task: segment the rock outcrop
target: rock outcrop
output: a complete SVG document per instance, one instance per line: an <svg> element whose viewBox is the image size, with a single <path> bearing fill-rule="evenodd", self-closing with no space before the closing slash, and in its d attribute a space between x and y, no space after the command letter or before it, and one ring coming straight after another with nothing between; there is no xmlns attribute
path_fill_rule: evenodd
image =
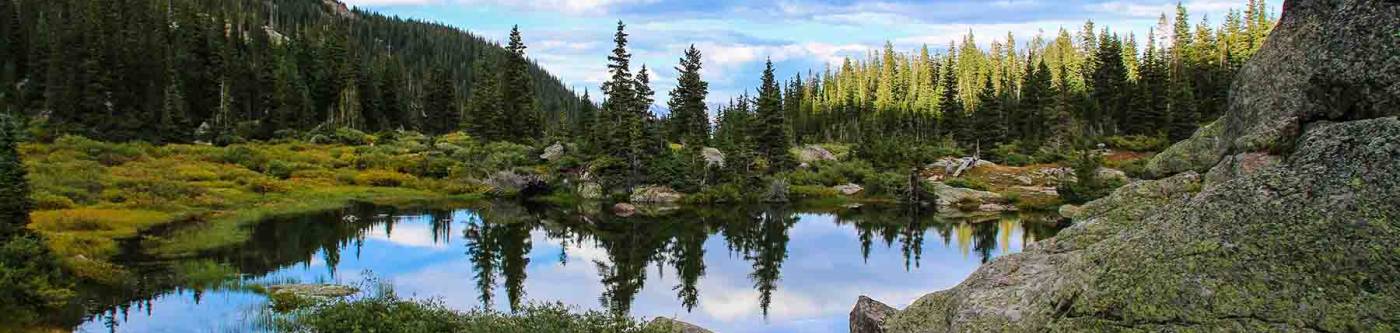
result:
<svg viewBox="0 0 1400 333"><path fill-rule="evenodd" d="M666 204L670 204L678 202L683 198L684 195L666 186L645 186L634 189L630 197L630 201L634 203Z"/></svg>
<svg viewBox="0 0 1400 333"><path fill-rule="evenodd" d="M724 167L726 155L723 152L716 148L708 147L704 147L701 151L701 155L707 167Z"/></svg>
<svg viewBox="0 0 1400 333"><path fill-rule="evenodd" d="M540 156L541 160L551 161L551 162L556 160L563 156L565 152L565 146L557 142L552 145L545 148Z"/></svg>
<svg viewBox="0 0 1400 333"><path fill-rule="evenodd" d="M1054 237L1027 246L1023 253L1004 256L982 267L957 287L925 296L887 318L881 328L891 332L1078 331L1390 331L1400 328L1400 243L1400 145L1400 27L1400 0L1289 0L1279 25L1259 53L1241 70L1233 86L1226 116L1159 155L1148 165L1148 173L1161 179L1129 183L1105 198L1088 203L1074 213L1075 224Z"/></svg>
<svg viewBox="0 0 1400 333"><path fill-rule="evenodd" d="M818 145L810 144L795 148L798 161L805 164L821 161L834 161L838 159L832 152Z"/></svg>
<svg viewBox="0 0 1400 333"><path fill-rule="evenodd" d="M1000 204L1005 203L1005 198L1001 195L993 192L983 191L973 189L954 187L941 182L930 182L933 192L937 198L936 203L940 209L953 209L967 211L974 211L982 209L985 204ZM987 206L987 208L994 208L994 206Z"/></svg>
<svg viewBox="0 0 1400 333"><path fill-rule="evenodd" d="M885 332L882 326L886 318L896 312L896 309L866 296L861 295L849 315L849 331L852 333L881 333Z"/></svg>
<svg viewBox="0 0 1400 333"><path fill-rule="evenodd" d="M649 331L656 331L672 333L712 333L711 331L696 325L681 321L665 317L657 317L646 324L645 328Z"/></svg>
<svg viewBox="0 0 1400 333"><path fill-rule="evenodd" d="M843 195L847 195L848 196L857 194L863 191L863 187L857 184L851 183L839 185L833 187L834 190Z"/></svg>

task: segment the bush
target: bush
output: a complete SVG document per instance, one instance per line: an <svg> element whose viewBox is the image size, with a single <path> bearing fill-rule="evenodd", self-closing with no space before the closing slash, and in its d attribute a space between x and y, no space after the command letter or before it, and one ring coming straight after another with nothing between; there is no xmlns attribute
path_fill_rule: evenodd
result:
<svg viewBox="0 0 1400 333"><path fill-rule="evenodd" d="M334 141L341 144L354 146L371 144L375 141L373 137L361 131L349 128L338 128L333 134Z"/></svg>
<svg viewBox="0 0 1400 333"><path fill-rule="evenodd" d="M396 187L404 185L413 180L413 176L393 171L379 170L370 170L361 172L354 176L354 184L365 186L390 187Z"/></svg>
<svg viewBox="0 0 1400 333"><path fill-rule="evenodd" d="M0 313L4 313L6 324L21 324L33 322L39 318L42 313L59 310L74 295L68 282L64 280L62 272L56 259L37 236L22 234L8 239L0 243Z"/></svg>
<svg viewBox="0 0 1400 333"><path fill-rule="evenodd" d="M795 199L815 199L830 198L839 196L839 192L832 187L817 185L795 185L790 187L790 195Z"/></svg>
<svg viewBox="0 0 1400 333"><path fill-rule="evenodd" d="M66 209L75 207L76 203L71 199L65 196L46 193L38 193L34 195L35 210L47 210Z"/></svg>
<svg viewBox="0 0 1400 333"><path fill-rule="evenodd" d="M692 203L729 203L746 201L746 197L742 188L738 184L730 183L725 183L704 188L700 192L686 197L682 200Z"/></svg>
<svg viewBox="0 0 1400 333"><path fill-rule="evenodd" d="M1142 152L1154 152L1166 149L1170 143L1167 137L1157 136L1131 135L1129 136L1111 136L1104 139L1108 147L1115 149Z"/></svg>
<svg viewBox="0 0 1400 333"><path fill-rule="evenodd" d="M1070 166L1074 169L1076 181L1061 184L1057 189L1062 198L1067 202L1073 204L1082 204L1111 194L1114 189L1123 185L1121 180L1105 180L1097 178L1097 170L1103 165L1102 156L1092 151L1080 151L1075 157Z"/></svg>

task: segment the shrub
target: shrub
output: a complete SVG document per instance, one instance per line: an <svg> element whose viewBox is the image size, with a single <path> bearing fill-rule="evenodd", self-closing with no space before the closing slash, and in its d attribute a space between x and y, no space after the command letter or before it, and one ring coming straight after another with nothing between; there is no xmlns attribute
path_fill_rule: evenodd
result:
<svg viewBox="0 0 1400 333"><path fill-rule="evenodd" d="M1104 139L1107 146L1116 149L1143 152L1152 152L1164 150L1170 143L1166 137L1157 136L1131 135L1129 136L1111 136Z"/></svg>
<svg viewBox="0 0 1400 333"><path fill-rule="evenodd" d="M795 185L790 187L790 195L796 199L816 199L836 197L839 196L839 192L836 190L830 187L818 185Z"/></svg>
<svg viewBox="0 0 1400 333"><path fill-rule="evenodd" d="M413 176L393 171L379 170L369 170L358 173L354 178L354 183L358 185L368 186L389 187L396 187L404 185L413 180Z"/></svg>
<svg viewBox="0 0 1400 333"><path fill-rule="evenodd" d="M71 199L65 196L46 193L36 193L33 198L36 210L45 210L66 209L75 207L76 203Z"/></svg>
<svg viewBox="0 0 1400 333"><path fill-rule="evenodd" d="M1114 189L1123 185L1121 180L1105 180L1097 178L1097 171L1102 165L1102 156L1092 151L1080 151L1075 157L1070 166L1074 169L1076 181L1061 184L1057 190L1065 201L1072 204L1082 204L1111 194Z"/></svg>
<svg viewBox="0 0 1400 333"><path fill-rule="evenodd" d="M334 131L333 136L335 142L345 145L357 146L358 145L367 145L372 143L375 141L373 137L361 131L349 128L339 128Z"/></svg>
<svg viewBox="0 0 1400 333"><path fill-rule="evenodd" d="M690 196L685 197L683 201L694 203L720 203L743 202L746 198L742 189L738 184L730 183L725 183L703 188L700 192Z"/></svg>
<svg viewBox="0 0 1400 333"><path fill-rule="evenodd" d="M69 289L70 285L64 278L57 261L45 245L37 236L24 234L7 239L0 243L0 313L4 313L6 324L22 324L32 322L38 319L41 313L58 310L75 294Z"/></svg>

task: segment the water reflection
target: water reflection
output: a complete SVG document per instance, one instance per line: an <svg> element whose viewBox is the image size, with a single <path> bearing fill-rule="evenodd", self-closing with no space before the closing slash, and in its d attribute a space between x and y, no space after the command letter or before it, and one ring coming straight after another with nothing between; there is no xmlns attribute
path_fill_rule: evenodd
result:
<svg viewBox="0 0 1400 333"><path fill-rule="evenodd" d="M902 307L924 292L950 287L981 264L998 255L1018 251L1025 244L1054 235L1059 227L1027 217L994 217L984 221L950 221L920 210L870 207L825 214L804 213L785 206L728 207L721 209L681 209L654 217L617 218L592 207L548 208L502 203L473 209L399 211L368 206L260 224L252 228L252 242L208 254L216 262L262 280L356 281L366 269L392 282L406 294L441 298L447 305L463 309L482 306L511 311L530 301L554 301L642 317L673 316L726 332L771 331L844 331L846 311L858 294L871 294ZM257 298L235 290L207 290L218 298L207 302L205 290L181 280L177 272L166 282L104 311L140 304L146 314L98 316L81 325L79 331L187 331L190 326L232 321L230 314L256 306Z"/></svg>

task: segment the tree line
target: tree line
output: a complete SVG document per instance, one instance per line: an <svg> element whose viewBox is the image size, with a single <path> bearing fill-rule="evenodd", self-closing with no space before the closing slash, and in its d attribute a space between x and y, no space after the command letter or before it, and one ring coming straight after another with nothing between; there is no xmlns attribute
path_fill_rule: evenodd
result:
<svg viewBox="0 0 1400 333"><path fill-rule="evenodd" d="M1163 136L1175 141L1187 137L1201 124L1219 116L1224 111L1229 84L1241 65L1259 49L1275 22L1264 1L1250 0L1244 11L1231 10L1220 25L1213 27L1205 17L1193 26L1186 7L1178 3L1173 21L1162 15L1141 46L1135 34L1121 34L1087 21L1078 33L1061 28L1052 39L1039 34L1026 44L1019 44L1011 33L984 50L970 32L958 43L952 43L941 56L932 53L927 45L910 54L895 51L891 43L862 59L847 58L842 64L788 80L782 101L796 142L864 142L870 140L899 140L903 142L934 142L948 139L967 149L979 146L985 149L1015 142L1033 151L1043 146L1063 147L1073 138L1124 135Z"/></svg>
<svg viewBox="0 0 1400 333"><path fill-rule="evenodd" d="M527 59L517 31L508 49L454 27L348 9L338 2L314 0L184 0L0 0L0 55L0 103L28 116L30 127L52 135L75 134L111 141L185 142L198 141L220 143L281 138L303 133L329 133L342 128L371 132L403 129L439 134L460 130L463 123L499 122L490 127L504 132L491 138L526 143L558 130L560 110L577 108L580 99L558 80ZM490 90L502 101L490 114L464 111L467 92Z"/></svg>

